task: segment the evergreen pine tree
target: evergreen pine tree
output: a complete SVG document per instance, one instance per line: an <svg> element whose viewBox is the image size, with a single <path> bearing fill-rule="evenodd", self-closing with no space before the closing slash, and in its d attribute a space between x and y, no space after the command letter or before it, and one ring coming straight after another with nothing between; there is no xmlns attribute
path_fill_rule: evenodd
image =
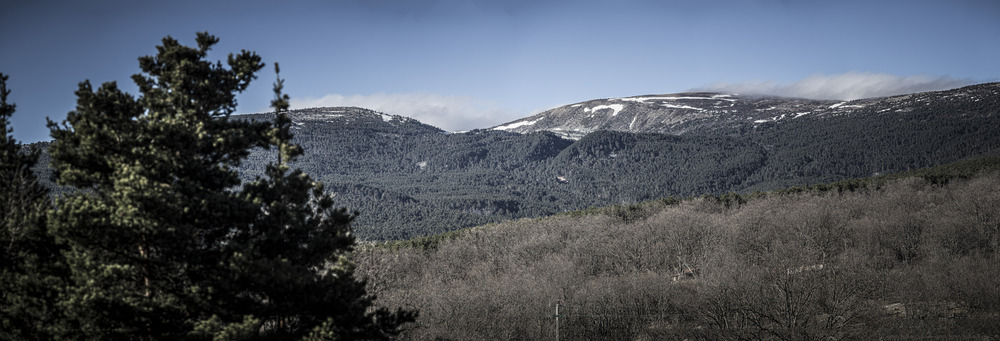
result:
<svg viewBox="0 0 1000 341"><path fill-rule="evenodd" d="M353 265L348 257L355 240L349 224L356 217L342 208L336 209L332 197L324 191L324 187L299 169L292 169L290 165L304 150L292 142L291 121L287 113L288 97L282 93L283 81L279 77L274 85L275 129L269 134L277 156L276 161L267 165L266 176L246 185L245 193L259 208L251 229L240 231L229 240L227 253L256 256L234 259L233 268L242 270L237 280L245 287L257 289L242 303L254 306L252 310L264 327L260 337L279 340L308 338L313 339L382 339L395 335L400 325L413 320L415 316L412 312L399 311L391 313L385 309L370 310L374 298L365 292L364 283L355 279Z"/></svg>
<svg viewBox="0 0 1000 341"><path fill-rule="evenodd" d="M57 337L63 319L55 304L66 274L65 264L61 259L61 247L47 231L45 223L45 213L50 205L47 189L41 185L31 168L38 162L39 150L25 148L10 135L9 120L15 110L15 105L8 102L7 75L0 74L0 126L3 130L0 136L0 339L7 340L47 339Z"/></svg>
<svg viewBox="0 0 1000 341"><path fill-rule="evenodd" d="M142 93L137 99L119 90L114 83L105 83L95 93L88 82L80 83L77 110L70 113L62 126L49 122L55 140L49 148L59 183L82 189L59 199L50 217L51 229L70 246L67 255L74 281L62 302L71 316L80 319L85 337L100 339L251 339L300 337L311 331L335 331L330 335L374 337L388 334L362 333L377 329L390 333L399 325L381 324L374 314L366 314L370 300L352 277L343 257L353 241L347 227L352 216L332 208L332 200L301 171L288 171L287 161L278 162L267 170L269 178L243 184L236 169L252 149L277 146L286 161L302 152L289 142L288 123L230 119L236 106L235 95L245 89L264 65L256 54L245 51L228 57L228 68L203 60L218 38L199 32L196 48L184 46L167 36L155 55L139 58L142 73L132 77ZM343 266L326 271L327 260ZM383 313L377 316L402 317L409 315ZM335 328L351 322L352 329ZM287 96L278 98L287 106Z"/></svg>

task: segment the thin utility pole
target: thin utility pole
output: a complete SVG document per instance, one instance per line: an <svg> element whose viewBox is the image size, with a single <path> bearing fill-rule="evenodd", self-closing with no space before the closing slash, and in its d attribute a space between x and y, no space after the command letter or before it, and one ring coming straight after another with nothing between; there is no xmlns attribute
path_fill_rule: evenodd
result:
<svg viewBox="0 0 1000 341"><path fill-rule="evenodd" d="M561 300L557 300L554 304L555 310L555 314L550 316L555 318L555 323L556 341L559 341L560 337L559 328L559 319L562 315L560 314L560 310Z"/></svg>

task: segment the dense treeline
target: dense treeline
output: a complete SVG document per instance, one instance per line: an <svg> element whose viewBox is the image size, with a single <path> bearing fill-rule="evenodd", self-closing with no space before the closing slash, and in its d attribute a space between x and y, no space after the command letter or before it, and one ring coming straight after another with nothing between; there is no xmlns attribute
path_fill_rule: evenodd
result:
<svg viewBox="0 0 1000 341"><path fill-rule="evenodd" d="M989 171L976 176L944 169L909 177L827 185L738 197L707 196L684 200L663 200L542 218L510 221L412 241L371 245L356 252L355 260L384 305L407 305L422 311L416 326L403 335L409 339L547 339L555 337L554 303L560 302L559 332L564 339L734 339L745 340L778 339L976 338L1000 336L996 318L1000 312L1000 295L994 278L1000 271L1000 173ZM961 169L975 168L978 160L959 165Z"/></svg>

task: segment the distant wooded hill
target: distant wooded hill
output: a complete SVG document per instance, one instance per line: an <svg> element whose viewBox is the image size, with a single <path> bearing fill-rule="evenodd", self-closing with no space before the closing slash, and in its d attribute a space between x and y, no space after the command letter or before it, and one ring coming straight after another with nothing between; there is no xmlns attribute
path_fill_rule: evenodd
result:
<svg viewBox="0 0 1000 341"><path fill-rule="evenodd" d="M943 164L968 158L1000 153L1000 84L993 83L946 91L867 100L863 104L809 101L796 99L726 97L722 104L737 103L715 118L692 113L688 121L677 111L674 124L685 128L673 134L594 130L573 141L550 131L537 131L524 134L497 129L450 133L414 120L358 108L314 108L293 111L295 141L305 148L306 153L296 164L336 193L339 204L362 213L353 226L361 239L394 240L425 236L508 219L543 216L595 206L633 203L652 199L767 190L883 174ZM760 119L758 109L800 107L808 102L831 110L823 115ZM242 166L257 175L273 153L258 150ZM240 119L272 119L268 114L234 116ZM591 110L584 114L603 113L609 115L616 108Z"/></svg>

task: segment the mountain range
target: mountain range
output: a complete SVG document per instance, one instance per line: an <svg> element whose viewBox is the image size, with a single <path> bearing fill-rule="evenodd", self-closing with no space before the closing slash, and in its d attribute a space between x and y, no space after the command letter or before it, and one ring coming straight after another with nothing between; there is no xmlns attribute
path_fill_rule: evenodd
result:
<svg viewBox="0 0 1000 341"><path fill-rule="evenodd" d="M295 163L337 195L338 204L361 213L354 224L356 233L365 240L397 240L425 236L504 220L543 216L591 207L633 203L664 198L752 192L869 176L937 165L979 156L1000 154L1000 83L986 83L945 91L849 101L831 101L698 92L592 100L559 107L488 129L451 133L409 118L353 107L317 108L291 110L296 142L304 146L305 154ZM243 165L247 179L261 174L265 164L276 157L272 151L257 150ZM233 115L235 119L270 120L272 114Z"/></svg>
<svg viewBox="0 0 1000 341"><path fill-rule="evenodd" d="M503 124L492 129L523 133L550 131L565 137L577 139L593 131L608 130L638 133L691 134L731 134L763 126L793 121L830 120L840 116L852 116L853 120L867 117L890 116L903 120L933 109L938 116L961 118L968 115L989 115L996 114L995 107L1000 85L993 83L976 85L948 91L928 92L881 98L873 98L844 101L752 96L698 92L591 100L551 109L538 114Z"/></svg>

